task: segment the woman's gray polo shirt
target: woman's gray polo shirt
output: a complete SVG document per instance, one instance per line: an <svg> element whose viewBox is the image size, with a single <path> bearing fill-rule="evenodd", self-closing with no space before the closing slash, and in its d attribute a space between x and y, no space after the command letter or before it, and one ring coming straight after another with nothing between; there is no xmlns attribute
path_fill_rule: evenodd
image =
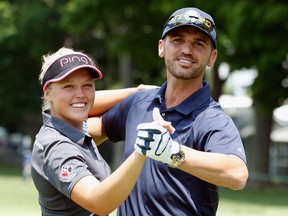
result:
<svg viewBox="0 0 288 216"><path fill-rule="evenodd" d="M79 180L85 176L94 175L100 182L110 174L110 168L100 154L92 138L76 128L65 122L44 112L43 113L43 124L37 136L33 147L32 160L32 177L39 194L39 202L41 207L42 215L48 216L57 215L92 215L70 199L71 192L74 186Z"/></svg>

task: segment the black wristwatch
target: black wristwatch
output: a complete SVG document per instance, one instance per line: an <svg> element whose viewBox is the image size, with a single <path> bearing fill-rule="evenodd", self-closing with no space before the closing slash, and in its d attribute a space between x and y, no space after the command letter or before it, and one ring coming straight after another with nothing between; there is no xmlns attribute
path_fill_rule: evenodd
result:
<svg viewBox="0 0 288 216"><path fill-rule="evenodd" d="M180 149L178 153L174 154L171 156L172 162L169 166L168 164L169 167L176 168L182 164L185 160L185 154L183 150L182 150L180 145Z"/></svg>

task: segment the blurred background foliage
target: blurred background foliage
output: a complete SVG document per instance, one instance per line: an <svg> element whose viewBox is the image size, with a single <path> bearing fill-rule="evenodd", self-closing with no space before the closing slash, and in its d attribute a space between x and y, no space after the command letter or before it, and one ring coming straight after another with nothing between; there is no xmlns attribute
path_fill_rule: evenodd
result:
<svg viewBox="0 0 288 216"><path fill-rule="evenodd" d="M268 173L270 138L272 122L272 113L275 108L283 104L288 97L288 42L287 38L288 28L288 5L286 0L217 0L213 1L189 0L147 0L143 1L121 0L14 0L0 0L0 7L0 111L1 115L0 126L7 128L10 133L19 132L35 136L41 124L41 89L38 83L38 76L41 65L41 56L49 52L56 52L62 45L89 53L97 62L104 75L103 80L96 83L98 89L110 89L124 87L135 86L141 83L161 85L165 78L164 64L157 54L157 45L162 32L162 27L172 12L179 8L191 6L199 7L213 16L216 23L218 36L218 58L213 70L213 76L211 86L213 96L217 101L221 94L225 81L219 77L218 69L220 64L224 62L228 63L231 71L244 68L253 68L258 71L258 75L253 84L250 92L256 111L256 130L254 143L251 149L253 156L254 172Z"/></svg>

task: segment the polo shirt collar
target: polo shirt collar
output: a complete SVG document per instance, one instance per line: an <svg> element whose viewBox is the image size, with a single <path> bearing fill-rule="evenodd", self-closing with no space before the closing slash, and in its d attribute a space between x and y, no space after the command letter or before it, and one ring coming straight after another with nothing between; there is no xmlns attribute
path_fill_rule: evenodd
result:
<svg viewBox="0 0 288 216"><path fill-rule="evenodd" d="M206 81L203 81L203 87L191 95L180 104L178 106L170 108L166 110L165 99L165 93L167 86L167 82L164 83L159 90L154 93L156 94L151 94L150 99L150 100L155 102L156 103L160 103L164 111L175 110L185 115L187 115L199 107L206 102L211 99L211 95L209 85Z"/></svg>
<svg viewBox="0 0 288 216"><path fill-rule="evenodd" d="M85 144L83 143L87 141L87 139L91 141L92 138L91 137L84 134L83 132L69 124L62 120L56 117L52 116L47 112L49 111L44 111L43 113L42 111L43 120L43 124L48 127L52 127L53 128L62 134L70 139L74 142L80 145Z"/></svg>

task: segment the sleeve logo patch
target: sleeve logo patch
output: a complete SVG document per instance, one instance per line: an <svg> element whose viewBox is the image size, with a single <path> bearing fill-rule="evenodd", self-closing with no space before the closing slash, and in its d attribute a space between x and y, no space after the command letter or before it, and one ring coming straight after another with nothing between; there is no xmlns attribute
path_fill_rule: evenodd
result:
<svg viewBox="0 0 288 216"><path fill-rule="evenodd" d="M61 169L60 175L60 179L64 182L70 181L75 175L74 170L72 165L63 165Z"/></svg>

